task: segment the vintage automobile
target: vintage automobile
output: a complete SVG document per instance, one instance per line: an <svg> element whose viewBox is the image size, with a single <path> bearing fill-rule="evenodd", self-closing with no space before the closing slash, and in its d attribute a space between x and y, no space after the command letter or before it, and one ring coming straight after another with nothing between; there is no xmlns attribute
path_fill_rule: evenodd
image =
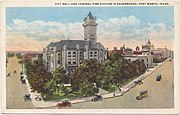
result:
<svg viewBox="0 0 180 115"><path fill-rule="evenodd" d="M143 98L147 98L148 96L148 91L146 90L142 90L141 92L140 90L138 97L137 95L136 100L142 100Z"/></svg>
<svg viewBox="0 0 180 115"><path fill-rule="evenodd" d="M31 101L30 94L26 94L23 96L25 103L27 101Z"/></svg>
<svg viewBox="0 0 180 115"><path fill-rule="evenodd" d="M136 85L140 85L143 84L142 79L139 78L138 80L134 80L134 82Z"/></svg>
<svg viewBox="0 0 180 115"><path fill-rule="evenodd" d="M162 75L161 74L157 74L156 79L156 81L161 81L162 77Z"/></svg>
<svg viewBox="0 0 180 115"><path fill-rule="evenodd" d="M69 102L69 99L62 99L62 101L57 103L56 105L59 109L63 107L71 107L71 102Z"/></svg>
<svg viewBox="0 0 180 115"><path fill-rule="evenodd" d="M96 95L92 98L92 101L96 102L94 101L100 101L98 100L102 101L102 96L99 94L94 94Z"/></svg>
<svg viewBox="0 0 180 115"><path fill-rule="evenodd" d="M40 95L36 95L35 100L37 101L41 101L42 99Z"/></svg>
<svg viewBox="0 0 180 115"><path fill-rule="evenodd" d="M26 84L26 83L25 79L22 79L21 82L22 84Z"/></svg>
<svg viewBox="0 0 180 115"><path fill-rule="evenodd" d="M22 74L20 77L20 81L21 81L25 78L24 77Z"/></svg>
<svg viewBox="0 0 180 115"><path fill-rule="evenodd" d="M20 75L23 75L23 72L21 70Z"/></svg>

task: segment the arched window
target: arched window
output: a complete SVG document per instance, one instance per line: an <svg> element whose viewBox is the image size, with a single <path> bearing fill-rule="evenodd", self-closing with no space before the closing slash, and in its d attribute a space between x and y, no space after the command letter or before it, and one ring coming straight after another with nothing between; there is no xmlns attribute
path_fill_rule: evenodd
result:
<svg viewBox="0 0 180 115"><path fill-rule="evenodd" d="M73 54L76 54L76 52L73 52Z"/></svg>
<svg viewBox="0 0 180 115"><path fill-rule="evenodd" d="M71 54L71 52L68 52L68 54Z"/></svg>

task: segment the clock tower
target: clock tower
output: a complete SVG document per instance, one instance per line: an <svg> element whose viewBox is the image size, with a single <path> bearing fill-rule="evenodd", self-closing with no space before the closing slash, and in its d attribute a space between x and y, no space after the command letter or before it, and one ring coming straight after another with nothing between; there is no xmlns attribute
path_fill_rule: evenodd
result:
<svg viewBox="0 0 180 115"><path fill-rule="evenodd" d="M91 12L88 13L90 14L86 15L88 16L84 18L84 25L83 23L84 31L84 40L93 41L95 41L96 43L97 39L97 26L98 24L96 22L96 17L93 16Z"/></svg>

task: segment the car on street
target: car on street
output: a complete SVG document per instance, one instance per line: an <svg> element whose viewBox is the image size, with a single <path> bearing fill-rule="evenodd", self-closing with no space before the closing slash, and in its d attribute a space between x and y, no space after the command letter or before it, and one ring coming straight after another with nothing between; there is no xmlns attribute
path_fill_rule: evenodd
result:
<svg viewBox="0 0 180 115"><path fill-rule="evenodd" d="M99 101L102 101L102 96L99 94L95 94L95 95L92 99L93 102L101 100Z"/></svg>
<svg viewBox="0 0 180 115"><path fill-rule="evenodd" d="M20 80L21 82L24 78L24 76L22 75L20 75Z"/></svg>
<svg viewBox="0 0 180 115"><path fill-rule="evenodd" d="M42 99L40 95L36 95L35 100L37 101L41 101Z"/></svg>
<svg viewBox="0 0 180 115"><path fill-rule="evenodd" d="M26 80L24 79L22 79L21 82L22 84L26 84Z"/></svg>
<svg viewBox="0 0 180 115"><path fill-rule="evenodd" d="M156 81L161 81L162 77L162 75L161 74L157 74L156 77Z"/></svg>
<svg viewBox="0 0 180 115"><path fill-rule="evenodd" d="M29 101L31 101L30 94L26 94L22 97L24 98L24 102Z"/></svg>
<svg viewBox="0 0 180 115"><path fill-rule="evenodd" d="M20 75L23 75L23 72L21 70Z"/></svg>
<svg viewBox="0 0 180 115"><path fill-rule="evenodd" d="M134 80L134 82L136 85L140 85L143 84L142 79L139 78L138 80Z"/></svg>
<svg viewBox="0 0 180 115"><path fill-rule="evenodd" d="M63 107L71 107L72 103L71 105L71 102L69 102L69 99L62 99L62 101L57 103L56 105L59 109Z"/></svg>
<svg viewBox="0 0 180 115"><path fill-rule="evenodd" d="M140 90L138 97L137 95L136 100L142 100L143 98L147 98L148 96L148 91L146 90L142 90L141 92Z"/></svg>

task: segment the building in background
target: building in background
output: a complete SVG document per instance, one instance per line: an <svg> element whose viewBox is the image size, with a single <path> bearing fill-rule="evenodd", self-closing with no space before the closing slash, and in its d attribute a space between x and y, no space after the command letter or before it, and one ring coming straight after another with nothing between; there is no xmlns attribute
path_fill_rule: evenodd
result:
<svg viewBox="0 0 180 115"><path fill-rule="evenodd" d="M153 58L154 57L161 59L166 59L172 56L173 52L165 47L166 48L157 48L153 50L152 49L153 54Z"/></svg>
<svg viewBox="0 0 180 115"><path fill-rule="evenodd" d="M104 61L107 57L107 49L99 42L97 42L97 28L96 17L93 16L91 12L89 12L89 14L84 19L84 25L83 23L84 31L84 40L69 40L71 39L66 40L62 40L58 42L51 42L47 47L43 49L43 59L45 62L46 67L48 71L51 71L60 66L61 66L68 71L70 71L82 64L85 59L96 59L101 62L105 62Z"/></svg>
<svg viewBox="0 0 180 115"><path fill-rule="evenodd" d="M135 51L134 50L130 48L125 46L125 43L118 51L117 47L113 47L115 48L113 50L108 52L109 56L110 55L113 53L119 53L123 58L128 60L130 61L134 61L138 59L141 61L143 61L146 67L147 68L148 68L152 67L153 63L153 53L151 49L155 47L151 44L151 43L149 39L148 38L148 42L143 45L142 44L142 49L141 51L139 46L136 46Z"/></svg>
<svg viewBox="0 0 180 115"><path fill-rule="evenodd" d="M142 45L142 49L141 52L139 46L136 47L136 51L132 51L132 48L131 50L132 54L131 55L127 55L126 52L123 56L124 58L129 60L130 61L134 61L138 59L143 62L144 62L144 63L146 67L147 68L148 68L152 67L153 63L153 57L151 48L154 48L152 44L151 46L151 43L149 39L148 38L148 42L146 44Z"/></svg>
<svg viewBox="0 0 180 115"><path fill-rule="evenodd" d="M43 55L43 53L31 52L27 52L29 53L23 53L21 54L22 58L22 61L24 64L25 60L32 62L39 59L42 59Z"/></svg>

